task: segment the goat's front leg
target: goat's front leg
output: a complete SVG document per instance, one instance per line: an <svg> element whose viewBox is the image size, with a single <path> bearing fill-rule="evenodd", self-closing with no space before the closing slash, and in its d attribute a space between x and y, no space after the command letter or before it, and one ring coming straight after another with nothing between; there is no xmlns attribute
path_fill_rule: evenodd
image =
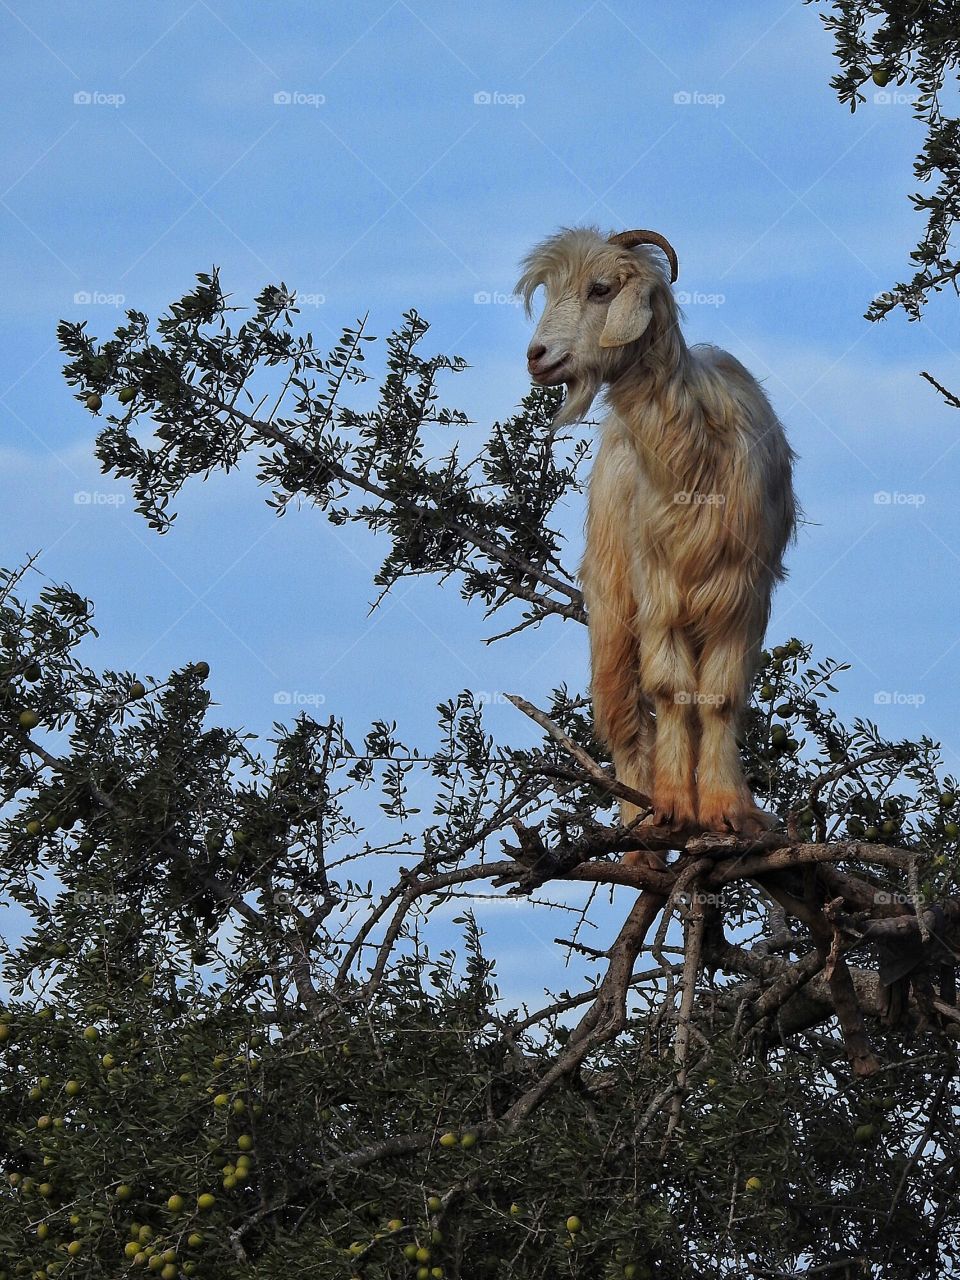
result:
<svg viewBox="0 0 960 1280"><path fill-rule="evenodd" d="M610 428L604 434L590 484L586 550L580 572L588 614L591 661L591 689L595 733L609 748L618 780L647 795L650 790L649 762L653 719L640 687L637 601L631 575L632 557L629 543L637 461L633 446ZM621 820L627 826L638 816L638 808L625 800L620 804Z"/></svg>
<svg viewBox="0 0 960 1280"><path fill-rule="evenodd" d="M757 807L744 777L737 740L737 727L747 699L750 675L758 646L752 642L744 627L705 641L701 655L697 699L701 728L697 772L698 822L705 829L755 835L775 824L775 819Z"/></svg>
<svg viewBox="0 0 960 1280"><path fill-rule="evenodd" d="M656 717L652 793L655 822L679 829L695 823L696 813L694 778L697 724L694 703L696 685L695 656L688 637L680 627L668 627L644 621L640 645L642 686L652 700Z"/></svg>

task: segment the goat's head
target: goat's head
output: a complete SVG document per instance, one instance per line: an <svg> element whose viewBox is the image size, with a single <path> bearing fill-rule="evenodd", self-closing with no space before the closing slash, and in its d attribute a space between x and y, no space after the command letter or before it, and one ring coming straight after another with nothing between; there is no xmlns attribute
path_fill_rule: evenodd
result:
<svg viewBox="0 0 960 1280"><path fill-rule="evenodd" d="M664 238L651 231L628 231L605 239L593 228L565 229L541 243L523 260L524 272L516 287L523 298L529 315L533 295L541 285L546 291L546 304L527 352L530 375L543 387L566 382L569 392L557 420L572 423L586 414L601 384L612 381L646 352L655 353L661 341L676 330L677 315L673 297L661 266L648 246L660 248L670 261L670 279L675 281L678 270L676 253Z"/></svg>

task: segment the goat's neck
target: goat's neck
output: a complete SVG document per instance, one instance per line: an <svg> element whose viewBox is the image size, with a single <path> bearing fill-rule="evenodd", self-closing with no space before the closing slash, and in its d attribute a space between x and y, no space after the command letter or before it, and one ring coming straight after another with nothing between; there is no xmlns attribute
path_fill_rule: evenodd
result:
<svg viewBox="0 0 960 1280"><path fill-rule="evenodd" d="M693 360L678 328L666 342L646 351L608 384L606 398L610 407L637 447L649 480L656 486L673 494L683 476L695 474L702 464L704 441L698 428L699 416L692 408L695 398Z"/></svg>

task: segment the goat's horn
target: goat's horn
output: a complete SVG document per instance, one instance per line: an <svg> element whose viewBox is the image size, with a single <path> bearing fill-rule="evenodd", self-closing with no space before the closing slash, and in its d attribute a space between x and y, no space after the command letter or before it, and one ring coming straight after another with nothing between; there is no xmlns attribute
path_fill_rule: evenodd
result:
<svg viewBox="0 0 960 1280"><path fill-rule="evenodd" d="M679 266L676 252L670 243L658 233L650 230L635 229L623 232L610 237L609 243L629 248L643 244L650 244L660 248L669 260L671 271L671 282L676 282L679 272Z"/></svg>

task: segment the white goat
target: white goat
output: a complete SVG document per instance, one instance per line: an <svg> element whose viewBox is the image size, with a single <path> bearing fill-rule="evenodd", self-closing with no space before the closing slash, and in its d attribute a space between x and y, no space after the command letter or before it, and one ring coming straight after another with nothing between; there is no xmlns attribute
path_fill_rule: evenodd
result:
<svg viewBox="0 0 960 1280"><path fill-rule="evenodd" d="M637 230L604 239L594 228L565 229L538 245L526 259L518 288L528 308L539 285L546 290L546 305L527 353L529 373L539 385L568 385L557 422L581 421L603 385L609 407L590 484L586 547L581 574L589 617L595 728L611 751L618 779L653 798L653 822L678 830L689 827L754 834L772 822L755 804L743 774L736 736L769 614L773 586L784 577L782 555L795 527L797 511L792 486L792 453L776 415L758 383L733 356L713 346L686 347L672 290L650 244L665 252L674 282L678 272L676 252L658 233ZM621 819L632 822L638 810L624 804Z"/></svg>

